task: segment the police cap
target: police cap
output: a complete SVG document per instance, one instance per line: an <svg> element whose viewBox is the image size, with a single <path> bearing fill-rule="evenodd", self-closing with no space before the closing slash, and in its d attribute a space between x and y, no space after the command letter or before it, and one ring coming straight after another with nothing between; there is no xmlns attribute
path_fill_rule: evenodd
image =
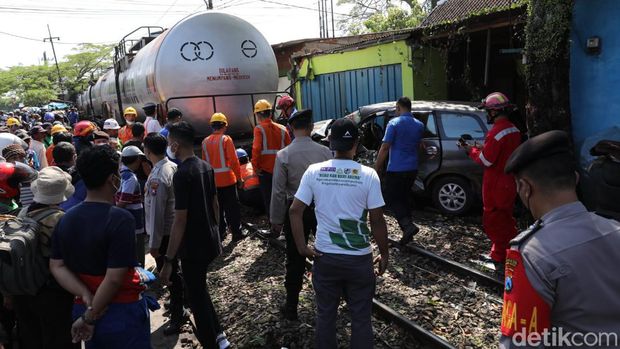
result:
<svg viewBox="0 0 620 349"><path fill-rule="evenodd" d="M156 108L156 104L151 102L149 102L145 104L144 105L142 108L143 110L154 109Z"/></svg>
<svg viewBox="0 0 620 349"><path fill-rule="evenodd" d="M312 121L312 110L310 109L304 109L306 110L301 110L296 112L289 117L288 119L288 123L290 124L295 121L299 120L308 121Z"/></svg>
<svg viewBox="0 0 620 349"><path fill-rule="evenodd" d="M517 173L526 168L535 161L560 154L571 154L571 146L569 136L565 131L553 130L544 133L529 139L518 147L513 153L508 160L505 167L505 173L512 174Z"/></svg>

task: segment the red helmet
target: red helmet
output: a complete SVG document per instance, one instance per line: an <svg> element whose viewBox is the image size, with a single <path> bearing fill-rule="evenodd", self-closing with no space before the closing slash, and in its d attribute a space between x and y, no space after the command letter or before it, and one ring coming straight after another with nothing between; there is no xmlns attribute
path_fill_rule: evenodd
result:
<svg viewBox="0 0 620 349"><path fill-rule="evenodd" d="M293 98L288 95L284 95L286 96L282 96L278 101L276 105L276 109L280 110L285 109L295 104L295 102Z"/></svg>
<svg viewBox="0 0 620 349"><path fill-rule="evenodd" d="M29 182L37 178L37 174L35 170L27 165L19 162L14 164L9 162L0 162L0 198L11 199L17 197L20 191L20 183L25 182Z"/></svg>
<svg viewBox="0 0 620 349"><path fill-rule="evenodd" d="M93 133L95 131L96 127L92 122L84 120L79 122L75 124L74 129L74 136L82 137L86 137Z"/></svg>
<svg viewBox="0 0 620 349"><path fill-rule="evenodd" d="M495 92L490 94L484 99L479 107L480 109L495 110L500 110L509 107L513 106L506 95L500 92Z"/></svg>

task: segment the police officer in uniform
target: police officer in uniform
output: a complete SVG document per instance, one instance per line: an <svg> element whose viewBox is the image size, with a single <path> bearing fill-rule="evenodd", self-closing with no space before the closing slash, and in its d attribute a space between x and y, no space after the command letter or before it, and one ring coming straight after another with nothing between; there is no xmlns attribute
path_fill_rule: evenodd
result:
<svg viewBox="0 0 620 349"><path fill-rule="evenodd" d="M332 159L332 153L328 148L313 141L310 136L313 129L312 110L303 110L292 115L288 120L289 124L295 133L295 137L291 144L277 153L273 176L273 187L271 199L270 220L273 232L278 236L283 228L286 241L286 267L285 286L287 293L286 302L282 310L286 319L291 320L297 319L297 309L299 294L302 288L303 276L305 269L305 257L301 256L297 250L291 229L288 210L300 185L301 178L308 167L312 164ZM310 233L316 230L317 224L313 208L307 207L303 213L304 233L307 242Z"/></svg>
<svg viewBox="0 0 620 349"><path fill-rule="evenodd" d="M536 220L535 224L512 240L506 257L504 305L502 317L500 348L579 347L581 343L587 343L589 347L601 348L618 347L620 339L620 280L617 269L620 264L620 223L588 212L575 193L578 177L568 135L561 131L551 131L532 138L516 149L507 162L504 172L515 175L518 195Z"/></svg>
<svg viewBox="0 0 620 349"><path fill-rule="evenodd" d="M149 236L149 252L156 261L158 272L162 269L165 262L164 256L168 247L172 225L174 218L174 201L173 178L178 166L166 157L167 142L165 137L159 134L153 133L147 136L144 141L144 154L153 164L153 168L148 177L145 187L145 223L147 232ZM183 281L181 277L178 261L171 261L173 270L170 278L171 284L169 288L170 294L170 321L163 331L164 335L178 334L184 322L183 297Z"/></svg>

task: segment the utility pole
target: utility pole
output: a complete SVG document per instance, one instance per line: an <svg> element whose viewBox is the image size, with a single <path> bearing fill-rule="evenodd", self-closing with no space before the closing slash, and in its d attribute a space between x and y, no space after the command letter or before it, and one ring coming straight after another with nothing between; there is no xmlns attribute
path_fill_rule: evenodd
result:
<svg viewBox="0 0 620 349"><path fill-rule="evenodd" d="M320 38L322 38L324 37L323 32L323 21L322 14L323 16L322 7L322 0L319 0L318 3L319 20L320 28L319 26L320 32Z"/></svg>
<svg viewBox="0 0 620 349"><path fill-rule="evenodd" d="M334 7L333 0L331 0L331 11L332 29L332 38L335 38L335 29L334 12Z"/></svg>
<svg viewBox="0 0 620 349"><path fill-rule="evenodd" d="M212 10L213 8L213 4L212 0L204 0L206 4L207 8L207 10Z"/></svg>
<svg viewBox="0 0 620 349"><path fill-rule="evenodd" d="M58 41L61 39L58 37L52 37L50 28L48 23L48 25L47 25L49 37L43 39L44 43L45 42L49 40L50 41L53 52L56 68L58 74L58 78L59 88L62 96L64 100L64 97L63 88L62 84L61 73L60 72L54 45L54 39Z"/></svg>
<svg viewBox="0 0 620 349"><path fill-rule="evenodd" d="M327 5L327 0L322 0L323 4L323 13L325 37L328 38L329 38L329 23Z"/></svg>

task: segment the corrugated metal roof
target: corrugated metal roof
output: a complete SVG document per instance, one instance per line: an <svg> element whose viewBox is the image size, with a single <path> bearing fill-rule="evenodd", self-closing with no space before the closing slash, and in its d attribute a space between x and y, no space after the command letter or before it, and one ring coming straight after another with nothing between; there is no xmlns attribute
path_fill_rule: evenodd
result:
<svg viewBox="0 0 620 349"><path fill-rule="evenodd" d="M408 29L404 29L392 31L374 33L372 34L366 34L359 36L360 40L338 46L334 48L324 50L305 54L298 54L294 55L294 58L326 54L351 50L359 49L388 41L396 41L408 38L418 28L412 28Z"/></svg>
<svg viewBox="0 0 620 349"><path fill-rule="evenodd" d="M422 23L422 27L427 27L454 21L461 21L477 14L481 15L508 9L514 6L525 6L527 1L521 0L448 0L436 6Z"/></svg>

